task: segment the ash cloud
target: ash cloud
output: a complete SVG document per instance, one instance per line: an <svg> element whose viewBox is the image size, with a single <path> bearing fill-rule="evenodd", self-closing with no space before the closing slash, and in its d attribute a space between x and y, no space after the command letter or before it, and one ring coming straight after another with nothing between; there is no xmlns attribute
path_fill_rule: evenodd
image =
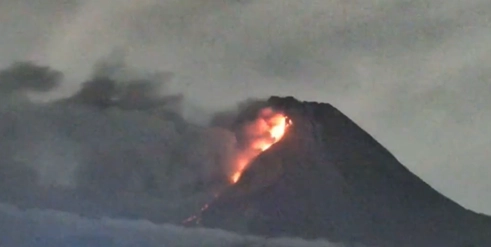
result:
<svg viewBox="0 0 491 247"><path fill-rule="evenodd" d="M0 130L3 134L0 170L2 198L10 202L35 206L52 207L51 197L59 197L56 208L75 211L98 210L115 215L152 218L155 211L157 221L166 221L172 215L174 222L194 211L211 192L225 185L224 173L232 154L235 137L232 131L222 128L214 128L190 123L181 116L180 107L183 96L165 93L165 85L171 77L172 73L135 73L121 61L112 56L95 66L93 76L83 84L80 90L70 97L46 103L37 103L26 100L21 103L5 104L0 110ZM53 69L25 61L20 68L17 64L0 71L0 75L7 75L0 82L5 94L16 95L16 91L27 89L47 91L60 83L61 73ZM77 208L63 203L73 198L89 203L96 203L91 209ZM175 212L160 211L167 205L174 210L184 207L183 213L177 216ZM118 203L106 203L109 196ZM110 208L114 204L120 204L120 209ZM40 78L37 82L31 78Z"/></svg>
<svg viewBox="0 0 491 247"><path fill-rule="evenodd" d="M63 76L61 72L54 70L46 66L41 66L37 65L32 62L17 62L0 72L0 77L1 85L0 92L5 94L12 93L19 91L26 91L26 90L42 92L51 90L58 86L63 78Z"/></svg>
<svg viewBox="0 0 491 247"><path fill-rule="evenodd" d="M297 239L266 239L209 229L187 229L176 225L195 213L229 183L230 166L239 151L237 135L243 126L256 118L258 110L265 106L263 100L252 99L239 103L235 109L215 114L208 125L193 124L183 118L181 110L182 96L169 93L165 88L173 73L143 73L128 66L115 52L95 65L91 78L83 83L79 91L66 98L42 103L30 100L29 95L22 94L23 100L3 105L0 109L0 131L3 135L0 141L0 209L0 229L5 229L0 237L0 243L12 246L59 246L65 244L89 244L95 242L106 242L107 246L158 246L164 244L184 246L339 246L323 241L309 241ZM16 64L0 71L0 75L16 75L0 82L6 83L4 92L15 98L20 97L17 91L28 90L45 93L64 82L60 81L63 75L57 70L30 62L23 62L22 71ZM41 79L36 82L26 80L39 75ZM9 222L17 222L14 228L8 230ZM72 225L80 226L82 230L70 229ZM21 234L13 234L12 229Z"/></svg>

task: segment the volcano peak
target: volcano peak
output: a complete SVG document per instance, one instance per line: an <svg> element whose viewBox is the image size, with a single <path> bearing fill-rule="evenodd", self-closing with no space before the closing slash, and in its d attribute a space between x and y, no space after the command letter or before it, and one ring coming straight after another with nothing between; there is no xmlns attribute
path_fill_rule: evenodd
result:
<svg viewBox="0 0 491 247"><path fill-rule="evenodd" d="M313 102L303 102L291 97L281 97L273 96L267 100L267 105L285 114L293 123L282 139L260 155L247 167L239 181L218 197L202 215L203 225L268 236L294 236L308 238L326 238L331 241L353 242L379 246L453 246L460 247L470 243L491 246L491 222L487 216L479 215L467 210L439 193L407 169L385 148L347 116L330 104ZM468 230L467 224L481 227L479 232Z"/></svg>

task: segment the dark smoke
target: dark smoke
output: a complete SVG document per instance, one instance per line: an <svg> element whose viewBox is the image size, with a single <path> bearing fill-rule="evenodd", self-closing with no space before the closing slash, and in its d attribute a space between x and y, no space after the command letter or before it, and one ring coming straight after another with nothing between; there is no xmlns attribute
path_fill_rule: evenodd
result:
<svg viewBox="0 0 491 247"><path fill-rule="evenodd" d="M187 122L182 116L183 96L169 93L165 86L173 77L172 73L166 72L143 73L127 66L116 53L95 65L93 76L82 84L81 89L73 95L60 100L41 104L26 100L22 103L5 105L0 108L0 129L2 136L0 143L0 182L1 200L30 207L52 208L97 216L144 218L157 222L178 222L198 210L213 194L227 183L225 174L234 151L235 137L231 129L209 126L200 126ZM61 84L62 74L54 69L29 62L20 62L0 71L0 87L3 94L16 98L21 91L49 92Z"/></svg>
<svg viewBox="0 0 491 247"><path fill-rule="evenodd" d="M31 62L16 62L7 68L0 71L0 91L4 94L12 93L20 91L37 91L44 92L52 90L60 84L63 77L62 73L45 66L38 65Z"/></svg>
<svg viewBox="0 0 491 247"><path fill-rule="evenodd" d="M179 106L183 99L183 95L177 95L161 94L166 91L165 85L173 78L173 74L169 72L142 73L131 68L125 65L124 58L124 51L116 50L106 58L97 63L93 69L92 78L82 84L82 88L74 95L62 101L64 103L72 103L88 105L102 109L113 107L125 110L131 110L148 111L159 108L166 108L167 112L174 112L179 113ZM174 109L168 109L170 105Z"/></svg>
<svg viewBox="0 0 491 247"><path fill-rule="evenodd" d="M62 73L47 66L39 65L29 61L25 62L16 62L4 69L0 71L0 104L4 105L13 103L14 102L25 101L28 93L37 92L47 92L59 86L63 78L63 74Z"/></svg>

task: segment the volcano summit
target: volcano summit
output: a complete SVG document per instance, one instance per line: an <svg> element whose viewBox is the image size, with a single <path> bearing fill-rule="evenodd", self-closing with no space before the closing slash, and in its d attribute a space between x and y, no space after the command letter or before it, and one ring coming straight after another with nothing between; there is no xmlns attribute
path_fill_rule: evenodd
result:
<svg viewBox="0 0 491 247"><path fill-rule="evenodd" d="M386 149L350 119L330 104L310 102L301 102L291 97L271 97L266 105L287 116L292 123L282 139L256 157L244 171L240 179L211 203L201 215L203 226L269 236L296 236L306 238L326 238L331 241L361 243L370 246L400 246L441 247L491 246L491 218L465 209L439 193L407 169Z"/></svg>

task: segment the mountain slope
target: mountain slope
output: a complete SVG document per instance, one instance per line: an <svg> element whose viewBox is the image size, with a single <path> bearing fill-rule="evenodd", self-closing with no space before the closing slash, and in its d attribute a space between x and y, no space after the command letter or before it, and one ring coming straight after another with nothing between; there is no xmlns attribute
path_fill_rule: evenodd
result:
<svg viewBox="0 0 491 247"><path fill-rule="evenodd" d="M326 238L332 241L355 242L378 246L491 246L491 218L467 210L439 193L407 169L386 149L345 115L329 104L310 102L301 102L291 97L270 97L268 105L286 114L294 122L283 139L253 161L237 183L215 200L203 214L202 219L205 226L222 228L269 236L295 236L309 238Z"/></svg>

